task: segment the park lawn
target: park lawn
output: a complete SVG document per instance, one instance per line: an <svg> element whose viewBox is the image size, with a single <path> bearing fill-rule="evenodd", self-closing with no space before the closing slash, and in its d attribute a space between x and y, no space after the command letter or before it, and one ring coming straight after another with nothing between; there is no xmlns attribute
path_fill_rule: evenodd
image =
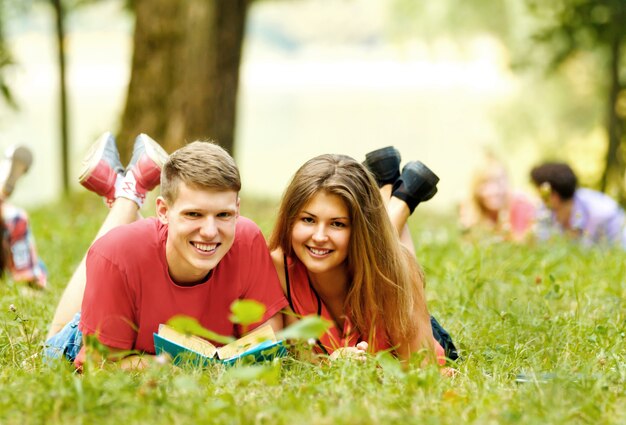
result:
<svg viewBox="0 0 626 425"><path fill-rule="evenodd" d="M92 196L74 196L69 200L30 211L38 248L50 271L49 290L40 293L6 280L0 285L0 424L197 423L314 424L513 424L626 423L624 347L625 329L625 254L620 251L578 249L560 240L543 246L518 246L505 243L461 241L454 228L453 218L414 215L411 225L420 260L426 272L429 309L451 333L462 355L455 377L441 377L436 368L402 371L396 362L385 357L318 365L287 358L269 365L185 370L161 363L144 372L127 373L111 368L90 368L81 376L62 363L43 365L39 354L48 324L67 280L88 246L107 210ZM271 230L275 201L243 200L243 213L259 222L267 236Z"/></svg>

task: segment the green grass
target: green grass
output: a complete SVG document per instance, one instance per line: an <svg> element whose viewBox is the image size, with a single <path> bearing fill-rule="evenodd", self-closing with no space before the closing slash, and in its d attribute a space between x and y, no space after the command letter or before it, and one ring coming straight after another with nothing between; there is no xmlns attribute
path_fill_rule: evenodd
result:
<svg viewBox="0 0 626 425"><path fill-rule="evenodd" d="M89 369L81 376L62 363L45 366L38 355L48 323L67 280L89 244L106 212L100 201L86 195L30 212L38 247L50 270L50 289L39 293L8 281L0 283L0 424L180 423L329 424L459 424L626 423L624 340L626 322L625 295L625 254L620 251L583 250L558 242L543 246L521 246L499 243L461 241L455 231L452 217L415 217L411 223L419 258L427 274L429 308L454 337L463 357L455 377L441 377L435 369L401 371L395 362L371 359L364 362L339 361L331 365L318 366L288 358L265 367L215 368L207 370L183 370L160 364L144 372L126 373L113 368ZM270 232L275 201L243 201L243 212L260 223L266 235ZM517 374L531 376L531 382L516 383ZM18 313L8 310L13 303Z"/></svg>

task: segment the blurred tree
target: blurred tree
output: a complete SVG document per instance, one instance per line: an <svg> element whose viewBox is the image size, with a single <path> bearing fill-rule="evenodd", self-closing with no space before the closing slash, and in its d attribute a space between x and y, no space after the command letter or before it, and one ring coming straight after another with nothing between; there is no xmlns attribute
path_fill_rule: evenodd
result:
<svg viewBox="0 0 626 425"><path fill-rule="evenodd" d="M96 0L42 0L51 6L54 12L56 48L57 48L57 58L59 86L59 123L61 139L61 157L62 189L64 195L68 195L70 190L69 173L69 153L70 145L69 126L68 93L67 84L66 49L66 23L67 13L81 6L95 2Z"/></svg>
<svg viewBox="0 0 626 425"><path fill-rule="evenodd" d="M623 204L626 200L626 188L624 183L626 176L626 74L623 53L626 42L626 0L555 0L548 2L537 0L526 0L530 10L545 26L534 35L535 41L549 50L549 69L557 69L584 52L589 52L596 57L597 66L602 70L602 76L597 83L603 91L605 102L605 125L608 141L604 169L601 180L601 189L619 198Z"/></svg>
<svg viewBox="0 0 626 425"><path fill-rule="evenodd" d="M59 72L59 122L61 137L61 169L62 189L64 194L69 194L69 149L70 145L68 127L69 115L68 117L66 74L65 45L66 32L65 27L65 11L96 0L38 0L51 6L54 13L54 23L57 52L57 61ZM12 56L4 37L4 26L7 21L6 13L8 9L19 9L22 13L28 10L35 0L14 1L8 0L0 0L0 90L4 99L10 106L17 108L18 106L12 95L5 78L5 71L9 65L13 64Z"/></svg>
<svg viewBox="0 0 626 425"><path fill-rule="evenodd" d="M55 23L55 33L57 45L57 61L59 73L59 121L61 136L61 158L62 188L64 196L69 194L69 148L70 144L68 127L69 123L69 116L67 100L66 59L65 47L66 41L65 14L66 6L62 0L49 0L54 11Z"/></svg>
<svg viewBox="0 0 626 425"><path fill-rule="evenodd" d="M248 0L133 0L136 19L131 76L119 137L120 150L125 158L129 158L133 140L138 133L146 133L155 139L169 152L194 139L214 139L232 154L234 150L234 133L239 70Z"/></svg>
<svg viewBox="0 0 626 425"><path fill-rule="evenodd" d="M35 2L43 3L48 5L53 9L54 26L56 45L56 53L58 69L59 107L59 125L61 141L61 170L62 188L64 195L68 194L70 189L69 176L69 151L70 147L69 128L68 96L66 72L66 23L67 13L81 6L92 3L99 0L0 0L0 91L7 102L14 107L18 106L12 97L3 72L7 66L13 63L10 52L5 42L3 29L7 19L5 13L8 7L14 9L19 9L21 13L26 13Z"/></svg>
<svg viewBox="0 0 626 425"><path fill-rule="evenodd" d="M16 108L17 106L13 97L10 89L6 80L6 71L10 66L14 64L11 52L6 44L4 27L6 20L6 0L0 0L0 91L2 99L12 108Z"/></svg>
<svg viewBox="0 0 626 425"><path fill-rule="evenodd" d="M401 38L408 36L419 35L420 39L430 41L446 36L454 38L461 42L466 41L468 36L480 34L490 34L509 45L513 43L515 37L519 35L523 13L521 0L467 0L460 2L449 0L442 0L434 2L407 0L393 0L390 9L389 25L393 34Z"/></svg>

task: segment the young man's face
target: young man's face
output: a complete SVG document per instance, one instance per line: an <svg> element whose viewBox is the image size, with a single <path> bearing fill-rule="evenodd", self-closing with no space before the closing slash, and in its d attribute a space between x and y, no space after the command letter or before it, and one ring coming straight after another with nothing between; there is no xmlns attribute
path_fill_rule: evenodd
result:
<svg viewBox="0 0 626 425"><path fill-rule="evenodd" d="M170 205L161 196L157 200L157 213L161 222L168 225L168 236L166 246L166 254L170 275L175 282L182 284L202 281L210 271L214 268L230 249L234 241L236 224L239 213L239 200L237 192L231 191L218 191L192 188L181 182L178 191L178 196L174 203Z"/></svg>
<svg viewBox="0 0 626 425"><path fill-rule="evenodd" d="M563 200L557 192L551 189L549 183L543 183L538 188L540 196L545 206L553 212L557 220L563 227L567 228L569 227L570 213L571 212L569 206L571 202Z"/></svg>

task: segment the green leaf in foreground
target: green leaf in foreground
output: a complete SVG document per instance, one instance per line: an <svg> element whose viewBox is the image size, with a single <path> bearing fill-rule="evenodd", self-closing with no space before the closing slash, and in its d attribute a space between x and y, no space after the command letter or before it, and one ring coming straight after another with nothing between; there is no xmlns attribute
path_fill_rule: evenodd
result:
<svg viewBox="0 0 626 425"><path fill-rule="evenodd" d="M294 339L307 340L312 338L317 339L330 328L331 322L317 315L309 315L303 317L303 318L279 332L277 336L280 339Z"/></svg>
<svg viewBox="0 0 626 425"><path fill-rule="evenodd" d="M405 373L402 368L401 364L398 359L393 356L387 351L382 351L384 352L379 352L376 356L377 361L385 373L399 379L404 377Z"/></svg>
<svg viewBox="0 0 626 425"><path fill-rule="evenodd" d="M233 323L237 323L246 326L258 322L262 319L266 309L264 305L254 300L236 300L231 305L231 310L232 314L228 319Z"/></svg>
<svg viewBox="0 0 626 425"><path fill-rule="evenodd" d="M276 364L269 364L265 365L251 365L240 367L236 367L229 369L226 373L227 378L233 379L244 383L261 381L268 385L276 385L279 383L280 373L280 367Z"/></svg>
<svg viewBox="0 0 626 425"><path fill-rule="evenodd" d="M182 333L189 335L195 335L217 342L224 344L227 344L235 340L233 337L220 335L203 327L195 318L183 315L177 315L168 320L167 325Z"/></svg>

